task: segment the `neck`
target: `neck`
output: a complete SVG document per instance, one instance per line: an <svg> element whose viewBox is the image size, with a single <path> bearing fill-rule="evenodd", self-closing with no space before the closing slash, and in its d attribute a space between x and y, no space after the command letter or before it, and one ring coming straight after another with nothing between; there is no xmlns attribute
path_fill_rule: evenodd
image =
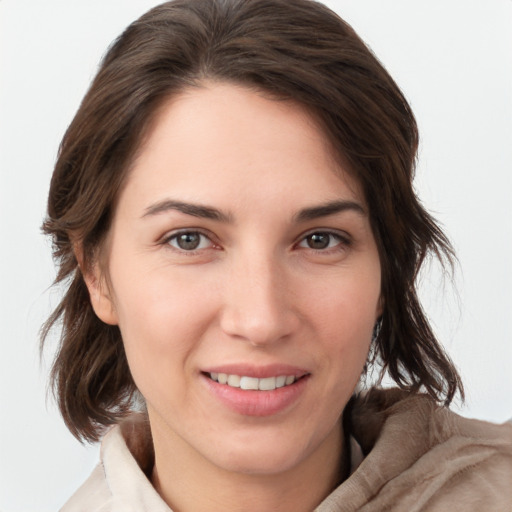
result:
<svg viewBox="0 0 512 512"><path fill-rule="evenodd" d="M277 512L301 511L310 512L338 485L348 470L348 462L339 464L346 460L341 423L338 424L315 451L292 468L284 471L269 473L251 473L226 470L208 461L179 438L166 432L166 437L160 436L157 428L152 425L153 440L155 444L155 464L152 475L152 482L156 490L174 512L227 512L231 511L260 512L271 510Z"/></svg>

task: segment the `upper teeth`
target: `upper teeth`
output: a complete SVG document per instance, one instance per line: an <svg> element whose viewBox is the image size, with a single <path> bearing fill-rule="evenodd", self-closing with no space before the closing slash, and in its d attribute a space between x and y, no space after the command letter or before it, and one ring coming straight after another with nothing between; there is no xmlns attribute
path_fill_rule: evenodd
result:
<svg viewBox="0 0 512 512"><path fill-rule="evenodd" d="M222 373L217 373L213 372L209 374L212 379L222 384L226 384L232 387L240 388L244 390L263 390L265 391L272 390L292 384L296 379L294 375L285 376L287 375L263 378L258 378L246 376L233 375Z"/></svg>

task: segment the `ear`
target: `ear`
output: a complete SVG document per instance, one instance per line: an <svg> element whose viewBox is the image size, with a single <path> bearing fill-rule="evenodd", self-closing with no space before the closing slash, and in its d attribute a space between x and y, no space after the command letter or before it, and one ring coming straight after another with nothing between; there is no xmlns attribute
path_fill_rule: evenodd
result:
<svg viewBox="0 0 512 512"><path fill-rule="evenodd" d="M75 245L74 250L83 278L88 289L91 303L97 317L105 323L111 325L118 325L118 318L105 275L101 271L99 264L97 261L90 265L84 265L83 252L81 246Z"/></svg>

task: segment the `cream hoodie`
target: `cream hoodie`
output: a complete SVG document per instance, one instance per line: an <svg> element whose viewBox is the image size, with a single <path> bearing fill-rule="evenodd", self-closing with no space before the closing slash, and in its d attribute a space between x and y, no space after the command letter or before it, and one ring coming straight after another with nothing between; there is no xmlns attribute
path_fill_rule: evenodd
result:
<svg viewBox="0 0 512 512"><path fill-rule="evenodd" d="M445 408L437 407L433 401L424 395L410 395L402 390L373 390L354 399L349 409L352 470L351 476L338 487L316 508L314 512L386 512L512 512L512 424L499 425L463 418ZM154 489L146 476L151 472L152 446L147 423L140 418L133 418L111 429L104 437L101 448L101 460L89 478L61 510L61 512L172 512Z"/></svg>

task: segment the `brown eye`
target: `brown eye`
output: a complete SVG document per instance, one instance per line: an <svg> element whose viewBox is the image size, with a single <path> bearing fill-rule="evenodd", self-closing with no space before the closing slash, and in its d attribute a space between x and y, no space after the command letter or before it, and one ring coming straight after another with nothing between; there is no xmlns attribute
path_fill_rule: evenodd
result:
<svg viewBox="0 0 512 512"><path fill-rule="evenodd" d="M309 248L316 249L324 249L328 247L331 239L332 235L325 233L315 233L306 237L307 244Z"/></svg>
<svg viewBox="0 0 512 512"><path fill-rule="evenodd" d="M331 249L338 247L342 247L349 244L348 241L343 239L343 237L335 233L327 232L322 232L314 232L309 234L302 239L299 244L299 247L304 248L316 250L320 250Z"/></svg>
<svg viewBox="0 0 512 512"><path fill-rule="evenodd" d="M194 250L207 248L211 246L211 242L206 236L201 233L197 232L182 232L172 236L168 241L169 245L177 249L185 251L194 251Z"/></svg>

